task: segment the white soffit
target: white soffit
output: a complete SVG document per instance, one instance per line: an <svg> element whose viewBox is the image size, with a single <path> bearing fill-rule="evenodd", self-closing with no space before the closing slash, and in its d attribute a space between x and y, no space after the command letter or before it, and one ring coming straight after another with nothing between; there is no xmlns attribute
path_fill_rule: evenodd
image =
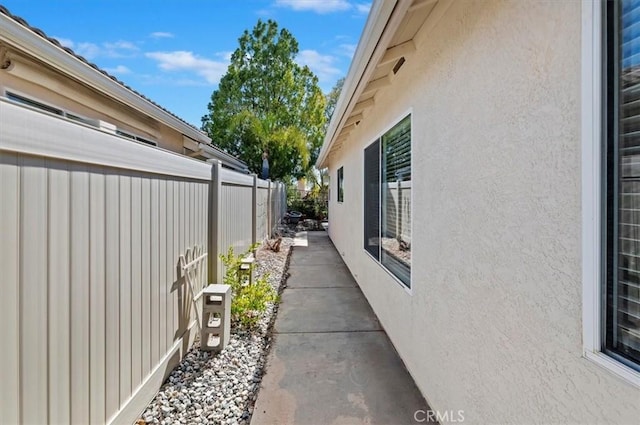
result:
<svg viewBox="0 0 640 425"><path fill-rule="evenodd" d="M344 84L343 89L330 124L316 165L320 168L326 167L329 152L338 150L345 141L349 131L353 128L353 124L366 120L366 110L374 105L375 93L392 84L393 68L402 57L409 61L416 48L414 38L428 20L439 19L445 12L452 0L376 0L373 5ZM332 145L336 144L338 138L340 147L332 150ZM426 29L430 29L434 23L430 23ZM345 131L350 126L349 130Z"/></svg>

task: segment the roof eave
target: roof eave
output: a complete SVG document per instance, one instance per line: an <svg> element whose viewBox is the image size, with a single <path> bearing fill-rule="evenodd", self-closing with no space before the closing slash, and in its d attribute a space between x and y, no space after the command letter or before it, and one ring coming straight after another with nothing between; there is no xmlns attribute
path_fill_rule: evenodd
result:
<svg viewBox="0 0 640 425"><path fill-rule="evenodd" d="M209 159L219 159L219 160L237 171L248 173L249 169L246 163L221 150L210 144L201 143L200 148L205 155Z"/></svg>
<svg viewBox="0 0 640 425"><path fill-rule="evenodd" d="M358 100L359 96L366 85L370 76L374 71L378 61L386 50L387 44L399 28L403 17L409 8L413 0L375 0L368 18L345 81L316 163L317 168L326 168L329 154L339 135L341 130L345 125Z"/></svg>
<svg viewBox="0 0 640 425"><path fill-rule="evenodd" d="M396 1L389 1L375 0L372 5L371 9L346 77L326 134L320 153L316 162L316 168L325 168L328 154L339 132L341 122L345 120L350 102L353 97L356 90L379 41L384 31L386 25L395 7Z"/></svg>

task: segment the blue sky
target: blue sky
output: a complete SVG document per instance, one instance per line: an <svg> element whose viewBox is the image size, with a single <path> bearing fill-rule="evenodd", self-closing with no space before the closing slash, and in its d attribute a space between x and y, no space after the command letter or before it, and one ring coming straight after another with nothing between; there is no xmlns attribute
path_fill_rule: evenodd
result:
<svg viewBox="0 0 640 425"><path fill-rule="evenodd" d="M296 60L307 65L318 75L323 92L328 92L337 80L346 74L369 11L370 2L366 0L167 0L159 1L137 0L0 0L10 12L23 18L33 26L39 28L138 91L187 121L199 127L211 94L226 71L230 55L237 47L237 41L244 30L253 28L258 19L273 19L281 26L291 31L299 43L300 52Z"/></svg>

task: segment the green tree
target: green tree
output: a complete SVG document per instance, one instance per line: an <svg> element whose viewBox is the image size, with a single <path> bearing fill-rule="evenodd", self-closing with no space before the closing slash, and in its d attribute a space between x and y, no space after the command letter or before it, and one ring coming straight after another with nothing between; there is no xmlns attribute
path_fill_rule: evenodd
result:
<svg viewBox="0 0 640 425"><path fill-rule="evenodd" d="M326 95L325 118L325 132L327 130L333 115L345 81L345 76L337 80L330 92ZM312 182L315 190L317 189L324 193L328 192L328 188L326 184L328 180L328 170L324 169L319 170L315 166L315 160L314 165L306 174L306 180Z"/></svg>
<svg viewBox="0 0 640 425"><path fill-rule="evenodd" d="M286 28L279 30L276 22L259 20L251 32L245 31L239 39L239 46L232 55L230 64L217 89L213 92L208 108L209 113L202 118L202 127L209 135L217 146L245 161L251 170L259 174L262 163L262 152L269 152L270 178L275 179L303 176L316 159L324 137L325 123L325 98L318 85L318 79L307 66L300 66L294 60L299 51L298 42Z"/></svg>
<svg viewBox="0 0 640 425"><path fill-rule="evenodd" d="M342 77L336 82L334 86L331 90L326 96L326 105L325 109L326 125L328 126L332 117L343 87L345 79L346 78Z"/></svg>

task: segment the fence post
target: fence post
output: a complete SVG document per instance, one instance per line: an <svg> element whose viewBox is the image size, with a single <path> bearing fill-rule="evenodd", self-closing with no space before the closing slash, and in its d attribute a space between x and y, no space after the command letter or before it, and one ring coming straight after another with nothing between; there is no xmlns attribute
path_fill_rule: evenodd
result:
<svg viewBox="0 0 640 425"><path fill-rule="evenodd" d="M285 182L280 182L280 194L281 208L280 212L279 219L281 219L287 211L286 191L286 187L284 183Z"/></svg>
<svg viewBox="0 0 640 425"><path fill-rule="evenodd" d="M219 256L219 244L221 213L221 187L222 185L221 172L222 165L220 160L215 159L207 161L212 164L211 181L209 188L208 239L208 283L219 283L221 276L221 270Z"/></svg>
<svg viewBox="0 0 640 425"><path fill-rule="evenodd" d="M270 179L268 179L267 206L267 223L268 227L267 232L269 238L271 238L273 229L273 228L272 224L271 226L273 213L272 210L272 183Z"/></svg>
<svg viewBox="0 0 640 425"><path fill-rule="evenodd" d="M282 216L283 212L282 193L282 189L281 182L277 182L277 199L278 205L277 209L276 222L279 221Z"/></svg>
<svg viewBox="0 0 640 425"><path fill-rule="evenodd" d="M257 241L257 212L258 208L257 203L258 179L256 174L253 174L252 202L252 244L255 244Z"/></svg>

